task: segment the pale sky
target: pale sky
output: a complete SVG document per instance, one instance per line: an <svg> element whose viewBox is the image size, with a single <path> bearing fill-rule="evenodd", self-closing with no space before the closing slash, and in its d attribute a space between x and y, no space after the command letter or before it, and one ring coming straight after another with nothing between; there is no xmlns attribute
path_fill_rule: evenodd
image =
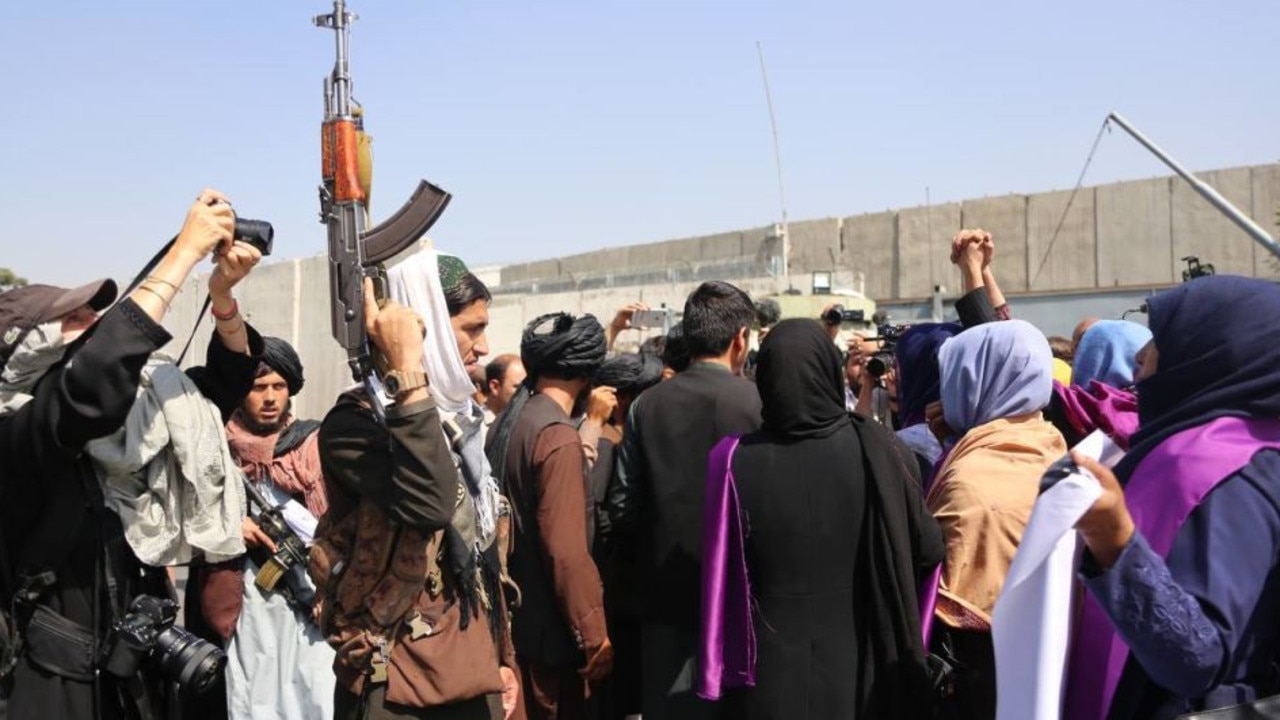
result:
<svg viewBox="0 0 1280 720"><path fill-rule="evenodd" d="M797 220L924 204L926 185L935 201L1072 187L1102 118L1117 109L1194 170L1256 164L1280 160L1280 74L1274 57L1280 6L1275 0L1008 2L671 1L353 0L352 74L375 141L375 221L395 210L422 176L454 192L454 202L430 235L474 265L526 260L764 225L780 216L771 138L755 42L763 43L779 125L790 218ZM132 0L13 0L6 4L0 188L0 263L35 281L72 284L107 275L126 281L178 228L187 207L205 185L228 192L241 214L274 222L278 259L322 254L325 244L316 197L323 79L332 66L333 33L312 27L311 15L332 9L322 0L226 0L217 3ZM1103 141L1087 184L1168 174L1165 167L1117 130Z"/></svg>

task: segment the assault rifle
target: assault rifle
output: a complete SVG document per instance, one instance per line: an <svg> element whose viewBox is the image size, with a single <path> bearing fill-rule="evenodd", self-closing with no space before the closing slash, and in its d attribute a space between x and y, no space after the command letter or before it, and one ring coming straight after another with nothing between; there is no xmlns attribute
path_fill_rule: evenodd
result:
<svg viewBox="0 0 1280 720"><path fill-rule="evenodd" d="M385 282L381 264L413 245L436 221L449 202L451 194L428 182L421 181L408 202L382 223L371 229L368 211L371 170L367 136L363 132L363 110L353 99L348 57L350 25L358 16L346 10L344 0L334 0L334 12L313 17L314 25L336 32L336 63L325 83L325 118L322 127L322 183L319 189L321 222L328 226L328 252L333 336L346 351L351 372L357 382L367 381L374 368L366 333L363 306L363 277L373 277L381 297L385 297Z"/></svg>
<svg viewBox="0 0 1280 720"><path fill-rule="evenodd" d="M243 482L250 501L260 509L257 514L250 513L251 518L275 544L276 550L266 562L262 563L255 577L255 584L264 591L273 592L284 581L283 591L292 604L310 618L316 594L305 578L309 562L309 551L305 544L287 523L279 506L269 501L253 481L246 476Z"/></svg>

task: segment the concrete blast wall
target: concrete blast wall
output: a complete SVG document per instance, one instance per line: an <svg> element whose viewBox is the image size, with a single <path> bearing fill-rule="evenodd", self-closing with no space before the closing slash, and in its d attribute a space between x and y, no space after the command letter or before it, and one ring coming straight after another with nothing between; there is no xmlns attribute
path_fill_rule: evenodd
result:
<svg viewBox="0 0 1280 720"><path fill-rule="evenodd" d="M1063 191L987 198L894 211L790 223L792 276L821 270L861 274L871 297L891 302L926 298L938 284L951 291L959 287L959 274L949 262L947 240L960 227L981 227L993 232L997 246L995 273L1007 293L1123 288L1174 282L1181 278L1183 256L1196 255L1222 272L1280 276L1280 264L1178 177L1166 177ZM502 287L530 291L535 283L560 289L582 289L585 278L611 276L611 281L590 286L623 287L628 269L665 265L674 269L723 264L733 260L755 259L762 274L777 273L781 248L770 227L636 246L601 250L554 260L515 264L502 268ZM1274 235L1280 195L1280 163L1202 173L1201 177Z"/></svg>
<svg viewBox="0 0 1280 720"><path fill-rule="evenodd" d="M1280 279L1280 264L1179 178L1166 177L1063 191L986 198L885 212L791 222L791 284L807 291L813 271L834 271L838 286L862 287L869 297L884 304L905 307L926 300L939 285L949 297L960 292L960 275L949 259L949 238L962 227L983 227L993 232L996 244L995 275L1009 297L1104 294L1130 301L1130 294L1179 282L1185 255L1196 255L1220 271ZM705 236L603 250L501 267L491 312L490 347L494 354L517 350L521 329L532 318L549 311L591 312L606 324L618 307L636 300L678 308L700 280L729 278L752 293L772 293L787 287L780 275L782 245L774 227L758 227ZM272 263L257 270L237 292L247 317L262 332L291 340L306 363L306 388L295 404L300 416L319 417L349 380L344 355L330 336L327 267L323 256ZM1205 172L1200 176L1274 235L1280 203L1280 163ZM176 355L188 335L203 296L202 279L190 281L165 323L178 340L167 350ZM187 364L202 359L212 326L207 317L197 332ZM637 344L644 336L636 332L622 337L622 347Z"/></svg>

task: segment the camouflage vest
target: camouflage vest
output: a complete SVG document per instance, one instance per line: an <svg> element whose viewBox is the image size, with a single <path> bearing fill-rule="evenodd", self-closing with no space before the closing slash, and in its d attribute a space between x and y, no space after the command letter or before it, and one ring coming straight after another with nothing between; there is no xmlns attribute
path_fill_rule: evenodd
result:
<svg viewBox="0 0 1280 720"><path fill-rule="evenodd" d="M443 531L426 534L394 523L370 501L362 500L356 510L331 522L328 516L323 520L310 556L310 573L318 589L316 608L317 623L336 653L335 672L338 682L354 694L361 695L369 684L386 683L386 701L414 707L430 707L503 691L498 652L491 635L487 613L480 612L463 631L460 626L461 612L457 598L440 565Z"/></svg>

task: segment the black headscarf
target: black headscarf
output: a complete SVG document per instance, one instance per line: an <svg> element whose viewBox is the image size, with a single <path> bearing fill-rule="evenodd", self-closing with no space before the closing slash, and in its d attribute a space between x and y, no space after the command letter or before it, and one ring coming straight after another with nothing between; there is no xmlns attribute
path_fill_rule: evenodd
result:
<svg viewBox="0 0 1280 720"><path fill-rule="evenodd" d="M1115 470L1124 480L1147 453L1171 435L1222 416L1280 417L1280 344L1275 341L1276 328L1280 327L1280 286L1267 281L1224 275L1199 278L1152 297L1148 302L1149 324L1158 354L1156 374L1136 384L1140 426L1131 439L1131 449Z"/></svg>
<svg viewBox="0 0 1280 720"><path fill-rule="evenodd" d="M300 358L292 346L282 339L275 337L263 336L263 344L262 362L286 381L290 396L295 396L302 390L304 383L303 367Z"/></svg>
<svg viewBox="0 0 1280 720"><path fill-rule="evenodd" d="M763 430L772 434L792 438L826 437L848 421L845 403L841 356L824 328L815 319L793 318L781 322L770 331L759 351L756 384L762 403Z"/></svg>
<svg viewBox="0 0 1280 720"><path fill-rule="evenodd" d="M663 364L657 357L643 353L619 355L607 361L601 366L594 379L595 385L614 387L619 393L636 395L661 381Z"/></svg>
<svg viewBox="0 0 1280 720"><path fill-rule="evenodd" d="M571 314L556 312L542 315L528 324L522 336L521 347L521 358L530 379L545 375L566 379L593 376L605 359L607 347L603 328L593 315L587 314L575 319Z"/></svg>

